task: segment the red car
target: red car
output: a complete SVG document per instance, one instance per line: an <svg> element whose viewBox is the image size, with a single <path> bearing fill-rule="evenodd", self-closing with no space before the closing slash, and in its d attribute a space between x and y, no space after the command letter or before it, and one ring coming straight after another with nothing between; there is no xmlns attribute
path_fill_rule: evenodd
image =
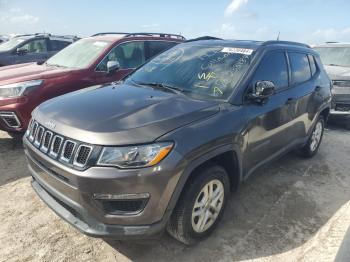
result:
<svg viewBox="0 0 350 262"><path fill-rule="evenodd" d="M183 36L171 34L153 33L101 33L82 39L72 44L49 59L44 63L31 63L0 67L0 130L4 130L12 136L21 135L27 128L33 109L43 102L57 96L91 86L120 80L146 61L161 52L185 40Z"/></svg>

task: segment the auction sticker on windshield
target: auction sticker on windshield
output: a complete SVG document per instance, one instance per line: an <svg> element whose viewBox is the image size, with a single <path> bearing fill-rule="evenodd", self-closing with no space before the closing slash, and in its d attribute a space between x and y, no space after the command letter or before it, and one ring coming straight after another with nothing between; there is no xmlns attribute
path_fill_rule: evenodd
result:
<svg viewBox="0 0 350 262"><path fill-rule="evenodd" d="M252 54L254 50L253 49L239 48L234 48L226 47L222 49L221 52L228 53L235 53L239 54L250 55Z"/></svg>

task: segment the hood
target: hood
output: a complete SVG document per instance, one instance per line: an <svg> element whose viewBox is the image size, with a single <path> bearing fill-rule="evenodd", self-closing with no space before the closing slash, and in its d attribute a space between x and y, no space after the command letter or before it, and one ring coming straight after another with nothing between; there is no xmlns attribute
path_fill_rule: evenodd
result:
<svg viewBox="0 0 350 262"><path fill-rule="evenodd" d="M64 74L71 70L66 68L60 68L44 65L46 64L39 65L36 63L28 63L24 64L21 64L8 66L0 67L0 85L10 84L13 83L26 81L38 79L46 79L52 77L56 77Z"/></svg>
<svg viewBox="0 0 350 262"><path fill-rule="evenodd" d="M350 67L336 66L324 65L324 67L331 80L350 80Z"/></svg>
<svg viewBox="0 0 350 262"><path fill-rule="evenodd" d="M152 142L166 133L200 119L205 118L218 112L219 110L218 102L212 101L204 101L190 98L184 95L161 91L148 87L143 87L123 84L121 85L111 85L100 87L94 87L89 90L83 90L68 94L48 101L38 107L33 113L33 117L47 128L51 129L46 123L50 122L49 126L55 126L53 131L65 136L87 143L105 145L125 145Z"/></svg>

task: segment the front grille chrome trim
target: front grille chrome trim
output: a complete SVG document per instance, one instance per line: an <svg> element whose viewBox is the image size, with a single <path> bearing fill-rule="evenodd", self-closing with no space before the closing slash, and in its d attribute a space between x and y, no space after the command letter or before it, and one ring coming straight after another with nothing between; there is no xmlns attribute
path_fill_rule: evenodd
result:
<svg viewBox="0 0 350 262"><path fill-rule="evenodd" d="M73 165L81 168L85 167L87 163L90 158L93 148L90 146L84 144L80 144L78 148L74 158ZM89 148L90 150L90 151L87 157L86 156L86 160L84 164L77 162L78 157L80 156L80 152L82 147Z"/></svg>
<svg viewBox="0 0 350 262"><path fill-rule="evenodd" d="M94 146L62 136L50 130L33 119L30 122L25 136L28 142L40 150L42 153L59 162L74 169L81 170L87 167L94 149Z"/></svg>
<svg viewBox="0 0 350 262"><path fill-rule="evenodd" d="M75 149L76 147L76 143L73 141L68 139L68 140L65 141L61 152L60 160L66 163L69 163L72 158L72 157L74 154ZM68 143L72 143L73 145L72 152L69 158L67 158L64 156L66 152L67 148L66 148Z"/></svg>
<svg viewBox="0 0 350 262"><path fill-rule="evenodd" d="M39 126L36 132L34 143L35 146L38 147L39 147L42 141L43 136L45 131L43 127L41 126Z"/></svg>
<svg viewBox="0 0 350 262"><path fill-rule="evenodd" d="M53 137L53 133L52 132L47 130L47 132L46 130L43 136L43 140L40 150L45 153L47 153L50 147L50 143L51 143ZM47 136L50 136L48 143L48 144L46 147L45 144Z"/></svg>
<svg viewBox="0 0 350 262"><path fill-rule="evenodd" d="M33 121L32 127L31 130L29 137L29 141L33 142L36 134L37 129L39 125L37 122Z"/></svg>
<svg viewBox="0 0 350 262"><path fill-rule="evenodd" d="M54 158L58 158L57 157L61 149L63 140L63 137L59 136L60 135L55 135L52 140L52 143L51 143L49 155ZM61 140L59 145L58 148L57 152L54 151L54 147L53 149L56 139L60 139Z"/></svg>

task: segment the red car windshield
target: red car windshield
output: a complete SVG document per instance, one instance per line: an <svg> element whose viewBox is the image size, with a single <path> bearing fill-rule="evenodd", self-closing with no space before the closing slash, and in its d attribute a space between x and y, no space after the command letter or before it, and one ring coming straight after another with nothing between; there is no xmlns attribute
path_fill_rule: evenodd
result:
<svg viewBox="0 0 350 262"><path fill-rule="evenodd" d="M49 59L46 63L48 65L56 66L68 68L81 69L86 68L106 50L110 44L110 41L103 40L103 41L99 40L89 39L82 39L72 44L65 48Z"/></svg>

